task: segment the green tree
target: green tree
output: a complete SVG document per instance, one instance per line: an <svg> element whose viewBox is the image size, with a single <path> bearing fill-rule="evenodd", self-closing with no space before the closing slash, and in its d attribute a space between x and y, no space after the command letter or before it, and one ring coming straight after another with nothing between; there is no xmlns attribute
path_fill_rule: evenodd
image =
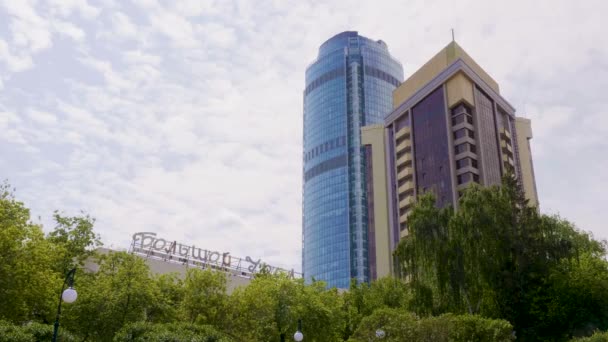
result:
<svg viewBox="0 0 608 342"><path fill-rule="evenodd" d="M395 342L407 341L420 342L467 342L471 341L486 342L508 342L514 340L512 325L503 320L494 320L472 315L459 315L447 314L436 317L428 317L420 319L411 313L398 309L383 308L364 318L355 333L349 341L356 342L378 341ZM386 334L381 340L377 338L376 333L380 329Z"/></svg>
<svg viewBox="0 0 608 342"><path fill-rule="evenodd" d="M233 341L232 339L211 326L205 325L199 325L184 323L160 324L154 324L143 322L128 324L115 335L114 342L178 342L185 341L208 342L229 342Z"/></svg>
<svg viewBox="0 0 608 342"><path fill-rule="evenodd" d="M95 219L88 215L76 216L73 217L63 216L56 211L53 216L57 226L48 235L48 240L56 247L55 254L60 255L56 268L60 273L65 274L71 269L77 266L82 266L85 260L94 255L96 248L102 245L99 235L93 231Z"/></svg>
<svg viewBox="0 0 608 342"><path fill-rule="evenodd" d="M44 237L41 227L30 222L30 213L23 203L16 200L7 182L0 187L0 304L0 319L5 319L15 323L20 323L31 320L48 321L52 319L54 308L61 283L60 275L52 270L55 260L52 247Z"/></svg>
<svg viewBox="0 0 608 342"><path fill-rule="evenodd" d="M173 273L155 276L154 300L152 302L150 307L147 312L147 321L155 323L172 323L180 320L180 307L184 298L184 282L178 275Z"/></svg>
<svg viewBox="0 0 608 342"><path fill-rule="evenodd" d="M83 273L77 274L76 284L79 295L78 300L72 304L64 306L62 321L69 330L79 335L85 340L110 341L113 335L125 325L131 323L146 320L147 313L155 299L156 286L149 273L149 269L143 258L124 252L117 252L99 256L99 270L95 273Z"/></svg>
<svg viewBox="0 0 608 342"><path fill-rule="evenodd" d="M237 288L230 297L230 315L224 328L234 336L242 336L243 341L279 341L282 334L288 339L297 329L298 318L302 320L302 328L306 341L322 341L326 342L341 340L341 333L344 325L341 298L336 289L326 289L325 283L319 282L306 286L302 279L290 279L286 276L265 274L257 277L246 287Z"/></svg>
<svg viewBox="0 0 608 342"><path fill-rule="evenodd" d="M554 325L548 328L539 314L558 294L551 289L550 277L561 264L578 263L584 252L599 258L605 254L604 246L578 230L568 222L559 218L540 214L537 209L529 206L519 185L511 175L504 179L501 187L470 186L460 200L458 211L436 208L432 195L421 196L409 219L409 235L399 244L396 253L402 267L402 272L411 284L413 296L411 307L419 314L450 312L476 314L507 319L514 324L520 339L531 340L562 337L567 325ZM576 308L581 309L584 304L579 302Z"/></svg>
<svg viewBox="0 0 608 342"><path fill-rule="evenodd" d="M195 268L187 271L186 277L184 283L184 292L182 306L186 320L191 323L219 325L224 321L226 313L226 308L228 296L226 290L227 282L226 273L215 271L209 269L203 270Z"/></svg>
<svg viewBox="0 0 608 342"><path fill-rule="evenodd" d="M357 328L360 322L363 318L368 316L378 309L385 308L407 308L411 299L410 290L403 280L391 277L385 277L369 283L357 283L353 278L349 291L343 294L343 308L345 312L345 325L342 336L344 340L347 340Z"/></svg>

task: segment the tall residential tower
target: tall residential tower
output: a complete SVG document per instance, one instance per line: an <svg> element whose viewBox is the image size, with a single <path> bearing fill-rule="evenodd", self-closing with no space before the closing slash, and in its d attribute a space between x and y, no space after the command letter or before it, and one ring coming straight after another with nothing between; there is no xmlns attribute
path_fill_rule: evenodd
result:
<svg viewBox="0 0 608 342"><path fill-rule="evenodd" d="M391 57L384 41L373 41L354 32L343 32L331 38L321 45L317 59L307 68L304 95L303 190L303 273L307 280L314 279L326 281L330 287L347 288L352 277L363 283L374 277L375 254L369 252L369 246L374 244L369 222L373 222L369 208L367 176L368 166L366 153L361 141L360 128L366 125L382 123L392 109L393 91L403 80L403 72L401 64Z"/></svg>
<svg viewBox="0 0 608 342"><path fill-rule="evenodd" d="M408 234L408 218L417 196L427 192L433 192L439 207L451 206L458 210L458 201L465 188L474 183L485 186L500 185L502 176L511 172L519 179L529 203L534 206L538 205L533 166L529 141L532 137L530 120L515 116L515 110L500 93L499 84L467 54L456 42L451 42L397 88L394 93L394 108L382 124L362 128L362 142L371 161L367 184L371 184L369 203L383 203L374 207L374 246L378 269L383 268L381 276L389 274L392 267L392 253L401 238Z"/></svg>

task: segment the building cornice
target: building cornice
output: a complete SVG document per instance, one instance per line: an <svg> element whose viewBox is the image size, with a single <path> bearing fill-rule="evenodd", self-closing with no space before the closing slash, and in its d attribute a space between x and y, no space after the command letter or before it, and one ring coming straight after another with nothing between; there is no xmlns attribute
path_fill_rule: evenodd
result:
<svg viewBox="0 0 608 342"><path fill-rule="evenodd" d="M497 92L493 89L461 58L457 58L455 61L443 70L430 81L418 90L404 102L391 112L385 119L385 127L394 122L403 113L418 103L438 87L445 83L458 72L462 72L476 84L483 91L487 94L502 108L510 115L514 117L516 109Z"/></svg>

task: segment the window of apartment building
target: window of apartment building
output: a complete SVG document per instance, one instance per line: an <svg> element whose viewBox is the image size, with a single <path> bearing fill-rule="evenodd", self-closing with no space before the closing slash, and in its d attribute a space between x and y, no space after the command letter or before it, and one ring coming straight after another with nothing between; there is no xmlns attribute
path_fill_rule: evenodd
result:
<svg viewBox="0 0 608 342"><path fill-rule="evenodd" d="M469 151L473 153L476 153L476 149L475 145L468 143L461 143L463 144L456 145L455 148L455 154L458 154L463 153Z"/></svg>
<svg viewBox="0 0 608 342"><path fill-rule="evenodd" d="M472 125L473 123L473 119L471 115L465 114L461 114L452 118L452 125L454 126L461 123L466 122Z"/></svg>
<svg viewBox="0 0 608 342"><path fill-rule="evenodd" d="M458 184L464 184L473 181L478 183L479 181L479 177L478 175L471 172L467 172L457 176L457 180Z"/></svg>
<svg viewBox="0 0 608 342"><path fill-rule="evenodd" d="M467 128L462 128L454 132L454 139L458 139L467 136L474 139L474 132L471 130Z"/></svg>
<svg viewBox="0 0 608 342"><path fill-rule="evenodd" d="M467 157L467 158L460 159L456 161L457 169L460 169L469 166L476 168L478 167L477 160L470 158Z"/></svg>

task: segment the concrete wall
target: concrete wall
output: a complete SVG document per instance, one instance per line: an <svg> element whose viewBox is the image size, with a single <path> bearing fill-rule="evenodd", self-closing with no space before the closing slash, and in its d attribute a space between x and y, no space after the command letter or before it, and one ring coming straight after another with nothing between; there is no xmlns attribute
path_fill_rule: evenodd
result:
<svg viewBox="0 0 608 342"><path fill-rule="evenodd" d="M362 145L371 145L372 149L373 191L374 213L376 264L376 270L377 278L382 278L391 274L392 266L392 252L390 246L390 240L388 216L387 174L386 170L385 139L385 134L384 125L374 125L361 128L361 137Z"/></svg>
<svg viewBox="0 0 608 342"><path fill-rule="evenodd" d="M419 89L430 81L444 69L457 59L460 58L475 71L476 74L490 87L499 93L499 88L498 83L475 62L456 42L452 42L433 57L419 69L415 72L393 92L393 107L396 108L414 94Z"/></svg>
<svg viewBox="0 0 608 342"><path fill-rule="evenodd" d="M447 90L448 108L450 108L461 101L466 102L470 107L474 107L473 83L461 72L460 72L448 80L446 84Z"/></svg>
<svg viewBox="0 0 608 342"><path fill-rule="evenodd" d="M530 205L538 206L538 199L535 182L535 178L531 153L530 145L529 141L533 138L531 126L531 121L528 119L516 116L515 123L517 135L517 140L519 152L519 160L521 171L522 182L526 198L530 201Z"/></svg>

